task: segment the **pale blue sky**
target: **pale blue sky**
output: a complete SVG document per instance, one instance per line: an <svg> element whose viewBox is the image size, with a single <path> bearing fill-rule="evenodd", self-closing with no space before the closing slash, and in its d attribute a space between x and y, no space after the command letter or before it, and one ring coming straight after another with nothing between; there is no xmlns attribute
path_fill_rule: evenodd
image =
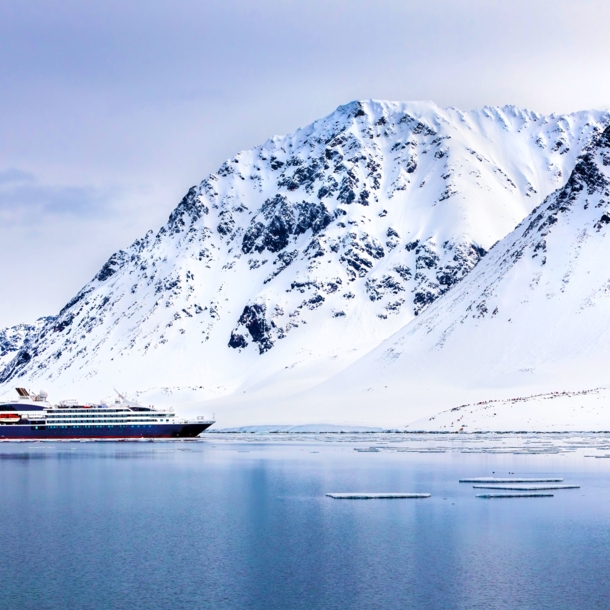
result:
<svg viewBox="0 0 610 610"><path fill-rule="evenodd" d="M595 1L521 0L398 1L322 0L292 1L68 0L0 0L0 281L10 298L0 299L0 327L57 312L114 251L161 224L184 193L234 153L308 123L350 100L368 98L410 100L425 99L466 109L509 102L543 112L610 107L608 3Z"/></svg>

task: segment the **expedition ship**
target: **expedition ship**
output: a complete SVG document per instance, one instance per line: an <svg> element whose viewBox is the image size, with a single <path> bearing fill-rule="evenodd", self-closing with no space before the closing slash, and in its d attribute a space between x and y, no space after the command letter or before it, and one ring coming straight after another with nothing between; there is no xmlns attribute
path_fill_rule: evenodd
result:
<svg viewBox="0 0 610 610"><path fill-rule="evenodd" d="M42 390L36 395L23 388L16 388L18 395L17 400L0 403L0 440L102 439L182 438L195 437L216 422L200 417L193 421L178 419L172 409L163 410L141 406L125 399L119 395L114 404L82 404L74 400L66 400L52 406L47 400L48 394Z"/></svg>

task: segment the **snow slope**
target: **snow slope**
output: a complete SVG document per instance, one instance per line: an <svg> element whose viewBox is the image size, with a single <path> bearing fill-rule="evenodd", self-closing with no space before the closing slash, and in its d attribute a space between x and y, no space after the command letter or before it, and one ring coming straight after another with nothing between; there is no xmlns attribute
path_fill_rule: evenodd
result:
<svg viewBox="0 0 610 610"><path fill-rule="evenodd" d="M563 432L567 431L590 432L610 431L610 421L608 406L610 399L610 390L606 387L577 391L556 391L528 396L503 399L480 401L474 404L459 405L430 417L425 417L406 426L407 430L451 432L509 432L514 431L537 432Z"/></svg>
<svg viewBox="0 0 610 610"><path fill-rule="evenodd" d="M310 394L307 401L321 406L325 401L343 400L364 420L373 404L378 422L395 420L398 413L410 429L525 430L610 430L609 388L610 380L610 244L610 127L587 148L579 159L565 186L551 195L509 235L497 244L464 280L415 320L358 362Z"/></svg>
<svg viewBox="0 0 610 610"><path fill-rule="evenodd" d="M353 102L309 126L234 156L189 192L172 213L166 225L113 255L99 273L7 364L0 377L7 392L15 383L47 387L53 395L74 394L75 387L88 397L107 395L114 385L146 402L235 405L218 412L222 424L287 423L352 419L344 403L335 401L319 417L291 406L286 399L332 377L409 323L468 274L487 251L568 178L582 149L608 123L608 113L583 112L562 116L544 116L510 107L468 112L438 108L433 103Z"/></svg>

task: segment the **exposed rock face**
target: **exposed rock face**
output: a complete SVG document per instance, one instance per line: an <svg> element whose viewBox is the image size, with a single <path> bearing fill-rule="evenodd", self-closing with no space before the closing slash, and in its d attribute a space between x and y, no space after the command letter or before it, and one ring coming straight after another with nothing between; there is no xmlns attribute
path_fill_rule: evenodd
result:
<svg viewBox="0 0 610 610"><path fill-rule="evenodd" d="M27 350L27 346L45 324L53 322L54 317L44 317L39 319L33 324L21 324L0 330L0 367L6 366L19 353L21 353L21 359L27 362L31 357Z"/></svg>
<svg viewBox="0 0 610 610"><path fill-rule="evenodd" d="M0 375L4 383L17 378L65 386L90 383L101 388L121 382L127 387L197 386L204 398L236 391L257 380L316 363L330 375L398 330L468 275L494 243L503 237L552 191L564 185L585 145L601 133L609 118L601 112L547 117L508 106L465 113L428 104L352 102L309 126L236 155L186 194L163 227L113 255L91 282L64 307L56 319L47 321L25 347L19 349ZM598 220L601 231L608 221L602 213Z"/></svg>
<svg viewBox="0 0 610 610"><path fill-rule="evenodd" d="M275 326L273 322L269 322L266 318L266 306L264 303L256 304L247 305L239 319L238 324L247 330L253 342L257 343L261 354L273 347L273 342L271 339L271 329ZM231 335L231 341L238 344L229 345L231 347L246 347L247 343L242 335L238 335L234 330Z"/></svg>
<svg viewBox="0 0 610 610"><path fill-rule="evenodd" d="M242 250L246 255L252 252L261 253L266 250L273 253L281 251L287 247L291 239L310 231L312 235L316 235L322 231L334 220L322 202L303 202L295 204L290 204L284 195L278 194L272 199L265 201L258 214L254 216L242 240Z"/></svg>

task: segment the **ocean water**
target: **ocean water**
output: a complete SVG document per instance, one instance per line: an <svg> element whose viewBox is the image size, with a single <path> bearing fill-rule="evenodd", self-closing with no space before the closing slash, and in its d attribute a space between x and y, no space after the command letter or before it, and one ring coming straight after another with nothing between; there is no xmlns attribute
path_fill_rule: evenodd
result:
<svg viewBox="0 0 610 610"><path fill-rule="evenodd" d="M220 609L554 609L610 609L610 458L610 436L525 435L459 438L405 435L207 435L204 440L191 442L85 443L0 443L0 554L4 577L0 589L1 610ZM459 477L507 475L560 477L582 488L553 492L555 497L490 500L476 498L471 484L458 484ZM332 500L325 492L429 492L432 498L416 500Z"/></svg>

